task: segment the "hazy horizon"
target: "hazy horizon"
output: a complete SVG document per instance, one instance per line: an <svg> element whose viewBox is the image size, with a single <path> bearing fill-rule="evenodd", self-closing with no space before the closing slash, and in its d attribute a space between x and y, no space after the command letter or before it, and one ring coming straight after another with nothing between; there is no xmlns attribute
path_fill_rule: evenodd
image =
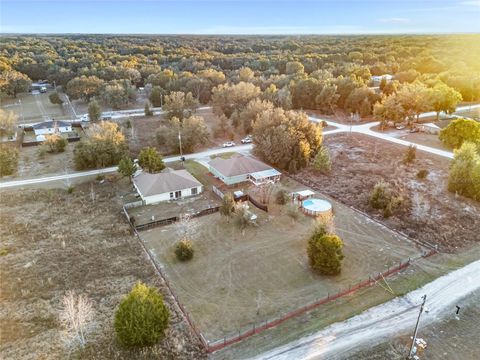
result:
<svg viewBox="0 0 480 360"><path fill-rule="evenodd" d="M123 35L127 34L144 35L377 35L474 34L480 32L480 25L478 21L480 13L480 1L446 0L433 1L429 0L412 1L378 0L342 0L338 1L324 0L317 1L309 0L294 1L290 0L231 1L205 0L194 1L142 0L138 1L126 0L115 1L107 0L36 1L28 0L0 0L0 34L88 34Z"/></svg>

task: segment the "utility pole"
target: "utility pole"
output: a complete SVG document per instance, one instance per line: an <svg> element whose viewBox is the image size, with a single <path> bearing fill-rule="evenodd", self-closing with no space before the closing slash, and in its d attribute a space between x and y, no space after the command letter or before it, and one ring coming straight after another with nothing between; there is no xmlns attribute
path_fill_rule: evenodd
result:
<svg viewBox="0 0 480 360"><path fill-rule="evenodd" d="M413 350L415 345L418 329L420 318L424 310L424 308L426 300L426 294L422 297L423 301L420 310L417 320L414 332L410 349L409 354L406 359L409 360L413 359Z"/></svg>
<svg viewBox="0 0 480 360"><path fill-rule="evenodd" d="M179 129L178 136L179 142L180 154L180 158L183 164L184 160L182 149L182 147L181 132Z"/></svg>

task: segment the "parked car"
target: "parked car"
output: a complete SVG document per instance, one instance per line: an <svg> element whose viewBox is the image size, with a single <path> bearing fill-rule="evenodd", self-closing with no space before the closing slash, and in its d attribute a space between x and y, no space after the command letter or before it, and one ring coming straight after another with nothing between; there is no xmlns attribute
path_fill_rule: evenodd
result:
<svg viewBox="0 0 480 360"><path fill-rule="evenodd" d="M80 117L80 121L83 122L88 122L89 120L89 116L88 114L84 114Z"/></svg>
<svg viewBox="0 0 480 360"><path fill-rule="evenodd" d="M103 112L101 115L101 120L110 120L112 119L113 113L111 112Z"/></svg>
<svg viewBox="0 0 480 360"><path fill-rule="evenodd" d="M236 145L235 142L231 141L229 141L224 143L223 143L222 147L226 148L227 147L232 147Z"/></svg>
<svg viewBox="0 0 480 360"><path fill-rule="evenodd" d="M40 86L40 93L46 93L47 91L47 87L46 86L42 86L41 88Z"/></svg>
<svg viewBox="0 0 480 360"><path fill-rule="evenodd" d="M242 139L241 142L244 144L252 143L252 137L253 136L249 135L248 136Z"/></svg>

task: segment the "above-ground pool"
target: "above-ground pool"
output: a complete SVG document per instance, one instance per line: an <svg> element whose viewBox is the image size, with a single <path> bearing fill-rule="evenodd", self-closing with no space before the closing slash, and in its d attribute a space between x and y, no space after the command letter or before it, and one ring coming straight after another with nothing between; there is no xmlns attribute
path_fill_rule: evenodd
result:
<svg viewBox="0 0 480 360"><path fill-rule="evenodd" d="M323 200L315 198L310 198L312 199L307 199L302 201L302 208L307 214L312 215L316 215L327 214L331 213L332 209L332 207L331 203L325 200Z"/></svg>

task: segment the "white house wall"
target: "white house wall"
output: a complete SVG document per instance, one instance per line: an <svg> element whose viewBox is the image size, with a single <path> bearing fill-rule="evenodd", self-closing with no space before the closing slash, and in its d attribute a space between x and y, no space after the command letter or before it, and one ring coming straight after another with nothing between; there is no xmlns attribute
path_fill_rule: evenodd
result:
<svg viewBox="0 0 480 360"><path fill-rule="evenodd" d="M55 128L45 128L41 129L34 129L35 136L36 135L41 135L54 134L55 132ZM72 132L72 130L71 126L66 126L68 127L59 127L58 130L61 133Z"/></svg>
<svg viewBox="0 0 480 360"><path fill-rule="evenodd" d="M142 195L142 198L144 201L146 205L159 203L160 202L167 201L171 200L170 196L170 192L166 192L168 193L165 193L154 195L143 197ZM181 198L185 198L191 196L192 196L191 188L189 188L181 190L182 192ZM202 193L203 187L198 185L197 190L197 195L201 193Z"/></svg>

